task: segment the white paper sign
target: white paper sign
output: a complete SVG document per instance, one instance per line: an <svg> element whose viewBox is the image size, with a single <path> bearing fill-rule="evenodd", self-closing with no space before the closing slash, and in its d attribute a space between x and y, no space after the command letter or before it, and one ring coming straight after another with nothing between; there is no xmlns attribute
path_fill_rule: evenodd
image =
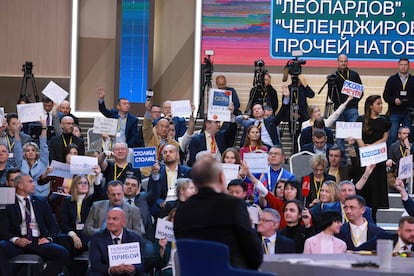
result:
<svg viewBox="0 0 414 276"><path fill-rule="evenodd" d="M50 166L53 167L53 171L47 175L49 176L53 176L65 178L72 178L72 174L70 172L70 165L65 163L59 162L55 160L52 160Z"/></svg>
<svg viewBox="0 0 414 276"><path fill-rule="evenodd" d="M268 157L267 153L256 153L252 152L254 153L244 153L244 161L246 162L249 169L251 173L262 173L266 171L268 166Z"/></svg>
<svg viewBox="0 0 414 276"><path fill-rule="evenodd" d="M171 113L174 115L172 116L181 117L189 117L192 113L191 104L189 100L182 100L178 101L171 101Z"/></svg>
<svg viewBox="0 0 414 276"><path fill-rule="evenodd" d="M157 220L157 224L155 236L156 239L160 239L165 238L170 242L175 242L175 238L173 228L173 224L172 222L165 219L158 218Z"/></svg>
<svg viewBox="0 0 414 276"><path fill-rule="evenodd" d="M238 178L239 166L238 164L228 164L222 163L224 164L221 164L226 180L226 182L227 186L229 182L234 179Z"/></svg>
<svg viewBox="0 0 414 276"><path fill-rule="evenodd" d="M63 100L65 100L69 93L54 82L52 81L50 81L47 86L43 89L42 94L46 96L51 99L54 103L60 104Z"/></svg>
<svg viewBox="0 0 414 276"><path fill-rule="evenodd" d="M15 191L16 189L12 187L0 187L0 204L14 204L15 202Z"/></svg>
<svg viewBox="0 0 414 276"><path fill-rule="evenodd" d="M375 144L360 148L360 153L361 167L364 167L372 164L376 164L387 160L387 147L385 142L382 143L376 144Z"/></svg>
<svg viewBox="0 0 414 276"><path fill-rule="evenodd" d="M40 101L39 103L19 104L16 106L19 119L22 123L31 122L35 122L40 121L41 117L42 119L44 118L43 105Z"/></svg>
<svg viewBox="0 0 414 276"><path fill-rule="evenodd" d="M227 108L232 101L232 95L231 91L224 90L218 89L209 89L208 115L208 120L218 121L231 122L231 111Z"/></svg>
<svg viewBox="0 0 414 276"><path fill-rule="evenodd" d="M77 155L73 155L71 156L70 165L70 170L71 174L93 174L93 169L97 164L98 166L98 161L96 157L82 156Z"/></svg>
<svg viewBox="0 0 414 276"><path fill-rule="evenodd" d="M128 243L108 245L108 249L109 265L111 267L116 266L122 264L140 264L141 262L141 258L140 243L138 242L130 242L132 243Z"/></svg>
<svg viewBox="0 0 414 276"><path fill-rule="evenodd" d="M347 122L337 121L336 124L336 139L340 138L345 139L351 137L355 139L361 139L362 137L362 122Z"/></svg>
<svg viewBox="0 0 414 276"><path fill-rule="evenodd" d="M349 80L345 80L342 88L341 93L344 94L352 96L355 98L361 98L364 88L362 84L360 84L353 82Z"/></svg>
<svg viewBox="0 0 414 276"><path fill-rule="evenodd" d="M94 120L93 129L93 133L98 134L105 134L103 133L110 135L115 136L117 132L118 120L118 119L109 118L103 117L95 117Z"/></svg>
<svg viewBox="0 0 414 276"><path fill-rule="evenodd" d="M2 122L4 118L4 107L0 107L0 122Z"/></svg>
<svg viewBox="0 0 414 276"><path fill-rule="evenodd" d="M412 163L413 157L414 156L410 155L400 159L399 164L398 177L401 179L407 179L412 177L413 169L413 161Z"/></svg>
<svg viewBox="0 0 414 276"><path fill-rule="evenodd" d="M251 220L253 224L258 224L259 222L259 209L255 206L249 206L248 209L249 215Z"/></svg>

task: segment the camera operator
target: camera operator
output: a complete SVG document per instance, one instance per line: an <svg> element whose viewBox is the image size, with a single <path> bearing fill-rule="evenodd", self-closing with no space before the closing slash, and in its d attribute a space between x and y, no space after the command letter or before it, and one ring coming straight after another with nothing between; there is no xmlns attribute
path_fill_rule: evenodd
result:
<svg viewBox="0 0 414 276"><path fill-rule="evenodd" d="M265 68L265 64L263 60L256 60L255 63L255 69L254 84L253 82L254 87L251 89L248 104L245 113L251 113L252 107L256 104L260 104L263 106L271 106L273 113L272 115L275 115L278 108L278 102L277 91L272 87L271 82L271 76Z"/></svg>
<svg viewBox="0 0 414 276"><path fill-rule="evenodd" d="M405 127L411 128L410 113L410 108L414 108L414 78L409 72L409 60L406 58L401 58L398 63L399 72L389 77L386 83L383 95L384 100L388 103L389 118L391 125L388 141L389 144L394 143L397 139L398 130L401 124Z"/></svg>
<svg viewBox="0 0 414 276"><path fill-rule="evenodd" d="M337 59L338 65L337 71L332 75L333 79L328 82L328 92L329 98L333 101L334 105L334 110L337 110L338 107L348 99L348 95L340 93L342 89L345 79L357 83L362 84L359 74L355 71L348 69L348 57L344 54L340 54ZM358 104L360 100L363 96L363 93L360 99L355 98L350 101L347 105L345 109L338 119L340 121L351 122L355 122L358 116Z"/></svg>

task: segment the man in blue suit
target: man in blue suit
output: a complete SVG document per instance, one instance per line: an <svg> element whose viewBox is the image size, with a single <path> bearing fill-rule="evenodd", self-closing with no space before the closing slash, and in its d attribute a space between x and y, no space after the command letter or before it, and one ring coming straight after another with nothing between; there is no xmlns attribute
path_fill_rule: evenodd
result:
<svg viewBox="0 0 414 276"><path fill-rule="evenodd" d="M233 146L233 145L237 130L237 126L236 123L231 122L225 122L220 128L220 121L214 121L206 119L204 131L197 135L193 136L190 143L189 148L189 159L187 163L188 166L192 166L195 162L197 153L204 151L207 151L217 157L221 155L226 149ZM232 105L228 107L233 113L233 107Z"/></svg>
<svg viewBox="0 0 414 276"><path fill-rule="evenodd" d="M353 195L346 198L344 208L348 221L342 225L340 233L335 236L345 242L347 246L347 250L358 251L362 249L359 247L364 247L365 250L376 250L375 245L370 248L366 248L366 243L377 235L385 231L374 223L369 222L362 216L365 211L365 200L361 196L357 195Z"/></svg>
<svg viewBox="0 0 414 276"><path fill-rule="evenodd" d="M118 119L118 129L117 133L116 142L123 142L127 143L129 148L133 148L138 146L142 146L144 145L143 141L139 141L138 125L138 121L137 117L129 113L130 109L130 105L129 101L125 98L119 98L117 101L116 109L108 110L105 105L104 100L105 94L103 88L98 88L97 91L99 98L98 104L99 110L105 117Z"/></svg>
<svg viewBox="0 0 414 276"><path fill-rule="evenodd" d="M14 179L16 190L16 200L14 204L6 205L6 209L2 213L0 228L0 275L12 275L11 269L8 260L19 254L35 254L40 256L46 261L47 265L43 271L42 275L56 275L62 270L63 266L69 262L69 252L63 247L52 242L57 237L58 229L58 225L50 207L47 202L39 199L32 195L35 189L33 179L28 174L20 174Z"/></svg>
<svg viewBox="0 0 414 276"><path fill-rule="evenodd" d="M257 229L258 232L261 236L262 245L264 254L273 254L280 253L278 254L291 253L295 253L295 245L294 241L278 233L280 222L280 214L274 209L269 208L265 208L260 216L259 223Z"/></svg>
<svg viewBox="0 0 414 276"><path fill-rule="evenodd" d="M139 275L139 273L143 271L142 254L140 249L141 263L137 264L123 264L112 266L109 265L108 245L129 243L134 242L139 242L141 247L142 245L141 239L139 235L123 227L126 225L125 213L121 208L115 207L108 212L106 220L107 228L93 235L90 240L90 247L89 254L90 268L89 275L99 276L100 275Z"/></svg>
<svg viewBox="0 0 414 276"><path fill-rule="evenodd" d="M191 178L191 168L179 164L179 152L178 148L174 145L166 145L163 150L163 154L162 154L164 163L163 165L155 164L152 171L151 175L149 179L148 188L148 192L153 194L155 189L158 188L157 199L156 197L155 202L151 207L151 213L154 217L158 217L159 212L164 206L166 201L171 200L176 200L176 194L175 183L177 179L182 178Z"/></svg>

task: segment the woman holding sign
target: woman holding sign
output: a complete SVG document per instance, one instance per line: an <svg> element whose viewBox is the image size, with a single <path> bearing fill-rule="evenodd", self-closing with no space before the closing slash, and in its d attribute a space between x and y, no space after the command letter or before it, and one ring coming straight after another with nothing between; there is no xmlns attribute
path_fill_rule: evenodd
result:
<svg viewBox="0 0 414 276"><path fill-rule="evenodd" d="M359 116L357 120L358 122L362 122L362 139L357 139L358 146L360 148L374 144L378 144L387 141L388 137L388 132L390 128L390 123L386 117L380 115L383 107L383 103L380 95L371 95L366 99L364 109L366 115ZM378 208L389 208L386 168L385 161L376 164L375 168L369 177L364 176L362 173L365 168L361 168L360 174L366 181L366 183L361 190L357 190L358 194L364 197L368 206L372 208L372 213L374 221L376 221L376 212Z"/></svg>

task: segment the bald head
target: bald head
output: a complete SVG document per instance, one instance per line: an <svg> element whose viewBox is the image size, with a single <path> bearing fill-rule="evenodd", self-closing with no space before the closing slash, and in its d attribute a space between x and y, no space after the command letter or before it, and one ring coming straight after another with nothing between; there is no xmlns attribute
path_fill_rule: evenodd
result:
<svg viewBox="0 0 414 276"><path fill-rule="evenodd" d="M64 133L67 134L71 133L73 132L74 124L74 119L70 116L64 116L61 120L61 127Z"/></svg>
<svg viewBox="0 0 414 276"><path fill-rule="evenodd" d="M122 232L123 227L127 226L126 225L126 219L124 211L120 208L119 207L115 207L110 210L107 214L107 219L106 219L108 231L117 236Z"/></svg>
<svg viewBox="0 0 414 276"><path fill-rule="evenodd" d="M69 101L65 100L64 100L60 103L59 107L59 111L63 113L65 115L69 115L71 110Z"/></svg>

